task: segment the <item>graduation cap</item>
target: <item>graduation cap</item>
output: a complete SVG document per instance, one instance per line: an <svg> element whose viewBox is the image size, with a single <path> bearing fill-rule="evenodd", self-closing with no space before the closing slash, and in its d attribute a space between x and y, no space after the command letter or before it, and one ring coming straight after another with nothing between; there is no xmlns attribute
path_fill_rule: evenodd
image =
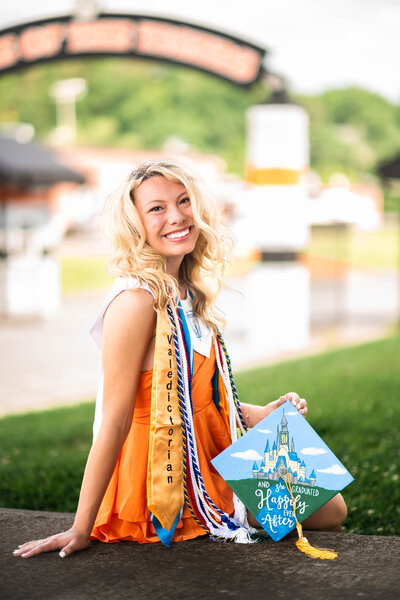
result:
<svg viewBox="0 0 400 600"><path fill-rule="evenodd" d="M334 558L338 555L332 550L313 548L303 535L301 523L354 480L351 475L295 407L287 401L211 461L213 465L271 538L277 542L296 528L299 538L296 543L298 548L310 556L321 558Z"/></svg>

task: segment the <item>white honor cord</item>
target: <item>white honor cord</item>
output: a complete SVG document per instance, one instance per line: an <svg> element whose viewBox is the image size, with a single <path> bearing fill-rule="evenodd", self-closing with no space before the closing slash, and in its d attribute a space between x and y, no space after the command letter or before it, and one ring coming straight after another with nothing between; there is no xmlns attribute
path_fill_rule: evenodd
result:
<svg viewBox="0 0 400 600"><path fill-rule="evenodd" d="M185 405L188 420L192 423L192 418L188 417L191 415L190 399L188 403L185 399L189 398L189 379L188 366L186 360L186 349L183 341L181 332L179 327L175 327L176 331L180 356L181 357L180 364L182 372L182 377L184 388L181 392L183 396L182 401ZM194 490L194 494L198 510L199 510L206 522L208 520L199 501L199 491L196 478L193 467L193 460L191 459L195 445L195 440L193 434L190 439L193 441L193 450L189 441L188 439L186 450L187 454L187 464L189 467L191 480ZM175 323L179 323L179 317L177 314L175 306L173 305L172 309L175 321Z"/></svg>
<svg viewBox="0 0 400 600"><path fill-rule="evenodd" d="M186 351L183 338L182 333L179 327L175 328L181 360L182 379L185 389L181 391L184 393L183 400L185 406L189 428L191 433L190 438L192 445L188 442L186 450L189 461L189 466L197 508L204 519L211 534L228 539L234 539L238 542L247 543L251 541L249 537L249 532L242 527L234 533L227 525L219 522L221 516L209 503L206 497L207 494L201 477L199 464L197 447L194 432L192 408L190 403L188 366L186 360ZM231 431L233 431L236 439L236 433L235 418L231 419L237 410L234 401L229 379L226 374L227 370L225 365L225 371L217 357L219 370L223 373L223 379L229 402L229 407ZM233 497L234 505L234 517L240 524L247 524L246 510L244 506L234 493ZM175 324L179 322L175 307L173 307L173 313L175 320ZM193 467L195 463L199 472L199 477L197 477ZM216 346L216 354L219 358L219 352Z"/></svg>
<svg viewBox="0 0 400 600"><path fill-rule="evenodd" d="M237 434L236 427L238 425L242 434L245 433L234 399L229 377L229 373L226 359L222 351L222 358L223 362L221 362L220 358L218 342L219 341L215 340L215 349L217 364L220 373L223 380L224 386L227 393L229 408L230 431L232 444L237 440Z"/></svg>
<svg viewBox="0 0 400 600"><path fill-rule="evenodd" d="M196 501L199 511L208 523L210 519L219 520L219 515L209 504L204 496L204 492L198 484L198 479L194 471L193 464L195 462L199 466L198 454L196 440L194 433L194 429L192 409L190 401L189 388L189 379L188 366L186 360L181 360L186 357L186 350L180 329L177 326L176 330L181 361L180 360L183 378L185 388L183 396L183 401L185 405L191 433L192 448L188 441L186 450L189 457L194 457L194 460L188 460L191 477L191 479L195 494ZM179 317L174 306L173 311L176 322L179 322ZM200 498L203 498L204 506L201 505ZM203 514L205 509L207 514Z"/></svg>
<svg viewBox="0 0 400 600"><path fill-rule="evenodd" d="M223 378L229 401L230 425L232 442L237 441L236 422L235 416L237 415L237 421L240 427L242 433L245 433L242 423L235 404L229 378L229 374L226 359L224 353L222 353L224 364L221 364L217 339L215 342L216 346L216 355L218 368ZM249 527L247 517L247 510L245 506L237 496L233 493L234 505L235 508L234 513L234 517L242 524ZM252 528L249 529L253 532L257 531ZM229 383L227 385L227 378Z"/></svg>

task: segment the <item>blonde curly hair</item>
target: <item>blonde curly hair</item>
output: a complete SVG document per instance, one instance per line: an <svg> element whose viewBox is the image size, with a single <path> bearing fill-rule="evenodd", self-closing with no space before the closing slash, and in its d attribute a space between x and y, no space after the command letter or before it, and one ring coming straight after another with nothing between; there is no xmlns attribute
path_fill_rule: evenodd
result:
<svg viewBox="0 0 400 600"><path fill-rule="evenodd" d="M156 176L162 176L171 181L182 183L185 187L191 202L194 222L199 230L199 235L194 251L184 256L179 272L180 283L184 284L192 295L193 311L215 330L225 324L221 313L216 309L215 301L223 285L222 279L230 260L233 244L232 236L226 226L222 223L215 201L198 176L191 173L187 167L174 162L160 160L143 163L131 172L116 191L107 198L104 210L104 223L106 233L111 243L110 271L120 276L136 278L139 282L147 284L154 293L156 310L164 310L168 302L179 297L178 282L175 278L166 272L166 258L153 249L146 241L144 228L135 205L135 190L146 180Z"/></svg>

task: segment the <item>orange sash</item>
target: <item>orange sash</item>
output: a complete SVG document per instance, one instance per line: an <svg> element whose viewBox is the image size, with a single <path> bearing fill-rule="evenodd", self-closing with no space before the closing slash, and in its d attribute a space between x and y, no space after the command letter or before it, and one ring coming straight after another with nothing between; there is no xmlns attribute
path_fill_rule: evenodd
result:
<svg viewBox="0 0 400 600"><path fill-rule="evenodd" d="M177 370L173 336L169 318L166 312L158 311L156 333L152 388L150 434L147 485L148 508L158 520L164 529L170 530L174 523L184 504L183 485L183 462L181 420L179 409L179 401L177 393Z"/></svg>

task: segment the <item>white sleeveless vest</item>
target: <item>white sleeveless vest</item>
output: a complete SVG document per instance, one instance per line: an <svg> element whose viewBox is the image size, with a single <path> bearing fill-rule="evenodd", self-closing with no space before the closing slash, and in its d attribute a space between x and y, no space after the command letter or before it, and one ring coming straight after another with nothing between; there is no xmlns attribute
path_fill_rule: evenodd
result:
<svg viewBox="0 0 400 600"><path fill-rule="evenodd" d="M181 300L181 304L186 316L189 326L189 330L194 350L199 353L208 358L210 357L211 346L213 336L211 328L207 325L193 313L192 304L189 294L187 294L187 299ZM150 288L145 284L139 283L136 279L127 277L117 277L106 299L106 301L90 332L100 350L102 349L103 318L106 311L113 300L122 292L126 290L141 288L146 290L154 296ZM95 414L93 426L93 442L97 435L101 424L102 416L103 386L103 373L101 368L100 379L97 392Z"/></svg>

